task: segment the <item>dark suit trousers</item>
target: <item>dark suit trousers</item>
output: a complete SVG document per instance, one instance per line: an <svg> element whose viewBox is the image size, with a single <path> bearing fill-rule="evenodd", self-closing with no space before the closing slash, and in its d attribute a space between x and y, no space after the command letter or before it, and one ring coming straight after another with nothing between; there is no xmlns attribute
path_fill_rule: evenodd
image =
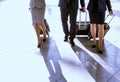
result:
<svg viewBox="0 0 120 82"><path fill-rule="evenodd" d="M70 39L74 39L76 34L76 23L77 13L77 9L73 9L72 6L73 5L69 5L65 8L60 8L61 14L61 18L62 22L63 30L65 34L66 35L70 35ZM70 22L70 28L68 26L68 18L70 18L69 24ZM70 31L68 30L70 29Z"/></svg>

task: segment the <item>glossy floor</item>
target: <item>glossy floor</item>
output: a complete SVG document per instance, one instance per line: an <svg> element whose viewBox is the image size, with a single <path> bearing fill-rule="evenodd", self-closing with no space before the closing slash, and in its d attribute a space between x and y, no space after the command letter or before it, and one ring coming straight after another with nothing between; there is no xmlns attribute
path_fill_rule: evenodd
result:
<svg viewBox="0 0 120 82"><path fill-rule="evenodd" d="M86 39L82 42L83 39L79 38L81 37L75 38L76 47L72 48L69 43L70 42L63 42L63 40L64 34L63 34L61 22L60 17L59 7L57 6L58 2L58 0L54 1L48 0L46 0L47 7L46 8L46 16L45 16L50 27L50 34L45 43L42 43L42 45L40 49L37 48L37 42L36 37L33 26L32 27L31 15L29 9L29 1L27 0L22 0L18 1L14 0L1 0L0 3L0 22L1 20L0 27L0 58L0 82L95 82L95 80L88 70L86 68L83 62L84 61L79 60L79 58L77 54L81 49L88 53L91 57L98 59L97 62L100 62L100 65L104 65L102 61L106 62L110 67L117 68L118 73L119 73L120 65L119 61L120 53L119 55L120 47L120 38L116 36L119 35L119 29L120 27L118 23L120 10L117 8L120 4L113 0L112 4L117 6L113 7L116 14L116 17L112 20L116 22L111 22L110 24L111 28L110 30L105 37L105 41L107 45L105 45L105 51L103 55L99 55L98 53L94 52L95 50L92 51L89 44L90 41ZM88 45L84 45L84 41L88 41Z"/></svg>

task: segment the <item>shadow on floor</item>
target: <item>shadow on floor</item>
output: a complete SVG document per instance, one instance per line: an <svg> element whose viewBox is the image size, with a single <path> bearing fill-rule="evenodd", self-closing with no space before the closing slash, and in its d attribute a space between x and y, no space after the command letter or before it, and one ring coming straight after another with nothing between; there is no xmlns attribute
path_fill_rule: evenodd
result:
<svg viewBox="0 0 120 82"><path fill-rule="evenodd" d="M108 63L108 65L112 67L112 68L116 68L120 69L120 60L119 62L120 58L120 49L115 46L109 42L105 40L104 41L103 50L104 48L103 53L104 54L99 54L97 50L97 48L93 48L91 47L92 43L92 41L91 41L86 38L78 38L81 43L90 51L99 55L104 61ZM80 50L81 52L81 49Z"/></svg>
<svg viewBox="0 0 120 82"><path fill-rule="evenodd" d="M120 49L116 47L110 43L108 41L104 40L104 52L103 54L99 54L96 49L92 48L91 46L92 42L86 38L78 38L81 43L90 51L97 54L94 55L94 57L90 55L89 54L89 53L77 46L76 46L72 48L73 50L76 54L79 59L83 64L91 75L96 81L97 82L118 82L120 81L119 77L120 77L119 75L120 65L119 59L120 61ZM105 62L107 63L100 63L102 62L106 61ZM98 60L96 62L96 59L100 59Z"/></svg>
<svg viewBox="0 0 120 82"><path fill-rule="evenodd" d="M57 48L55 42L52 38L48 38L46 42L42 44L41 49L40 47L40 52L42 55L44 59L44 61L48 70L48 71L50 75L49 79L50 81L51 82L67 82L67 81L63 75L62 72L59 62L60 59L61 61L61 57Z"/></svg>

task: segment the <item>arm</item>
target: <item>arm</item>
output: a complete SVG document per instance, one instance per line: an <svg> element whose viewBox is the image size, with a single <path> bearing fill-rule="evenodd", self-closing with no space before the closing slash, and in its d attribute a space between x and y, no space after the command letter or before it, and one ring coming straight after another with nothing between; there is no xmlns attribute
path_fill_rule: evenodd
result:
<svg viewBox="0 0 120 82"><path fill-rule="evenodd" d="M82 8L80 10L83 12L85 12L85 4L84 0L80 0L80 3Z"/></svg>
<svg viewBox="0 0 120 82"><path fill-rule="evenodd" d="M112 7L110 1L111 0L106 0L106 4L110 15L113 15Z"/></svg>
<svg viewBox="0 0 120 82"><path fill-rule="evenodd" d="M81 7L85 7L85 3L84 0L80 0Z"/></svg>

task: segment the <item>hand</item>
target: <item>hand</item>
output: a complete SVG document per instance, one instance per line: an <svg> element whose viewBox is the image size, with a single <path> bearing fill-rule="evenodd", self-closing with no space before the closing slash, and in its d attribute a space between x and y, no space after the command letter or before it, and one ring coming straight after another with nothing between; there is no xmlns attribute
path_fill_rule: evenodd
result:
<svg viewBox="0 0 120 82"><path fill-rule="evenodd" d="M85 12L86 12L86 11L85 7L83 7L79 9L81 10L79 11Z"/></svg>
<svg viewBox="0 0 120 82"><path fill-rule="evenodd" d="M114 11L109 11L109 15L112 16L110 15L114 15L113 12Z"/></svg>

